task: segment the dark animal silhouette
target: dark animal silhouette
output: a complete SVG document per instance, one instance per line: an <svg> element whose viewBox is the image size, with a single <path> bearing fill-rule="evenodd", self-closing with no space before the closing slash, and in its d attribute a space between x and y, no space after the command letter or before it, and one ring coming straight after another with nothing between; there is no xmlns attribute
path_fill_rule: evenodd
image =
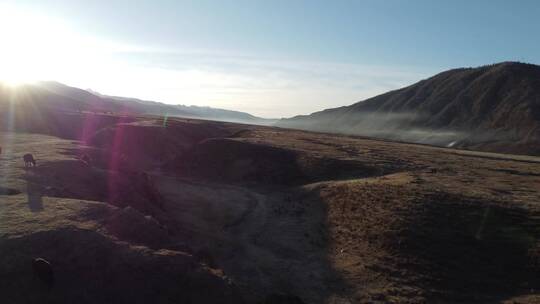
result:
<svg viewBox="0 0 540 304"><path fill-rule="evenodd" d="M301 300L298 296L287 294L270 294L272 295L268 295L263 303L264 304L304 304L305 302Z"/></svg>
<svg viewBox="0 0 540 304"><path fill-rule="evenodd" d="M153 181L150 177L146 172L140 172L138 176L140 188L145 194L145 195L154 205L163 210L164 206L163 203L163 199Z"/></svg>
<svg viewBox="0 0 540 304"><path fill-rule="evenodd" d="M23 156L23 159L25 163L25 167L32 166L36 166L36 162L33 156L33 155L28 153Z"/></svg>
<svg viewBox="0 0 540 304"><path fill-rule="evenodd" d="M54 275L52 267L50 263L44 259L42 258L37 258L32 261L32 266L35 277L36 277L49 289L53 288L54 282Z"/></svg>
<svg viewBox="0 0 540 304"><path fill-rule="evenodd" d="M89 156L87 154L83 154L80 159L81 159L81 161L87 165L90 165L91 160Z"/></svg>

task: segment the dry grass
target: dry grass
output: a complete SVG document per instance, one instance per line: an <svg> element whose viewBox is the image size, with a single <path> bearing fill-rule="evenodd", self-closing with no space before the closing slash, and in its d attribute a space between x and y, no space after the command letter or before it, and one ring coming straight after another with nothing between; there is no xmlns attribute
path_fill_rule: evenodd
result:
<svg viewBox="0 0 540 304"><path fill-rule="evenodd" d="M24 258L42 254L58 263L72 281L63 287L79 290L91 279L105 280L99 273L105 269L111 289L95 284L84 298L88 303L115 299L128 290L138 290L131 299L145 295L158 302L168 302L164 297L183 299L173 288L189 282L218 290L204 299L210 303L223 293L238 301L237 289L245 301L255 303L272 293L295 294L308 303L397 303L512 302L534 303L538 296L540 192L540 158L480 153L298 131L170 119L171 129L163 133L158 121L147 117L140 122L130 122L130 138L114 153L107 144L87 148L79 143L43 135L1 133L3 151L1 167L2 187L18 190L20 194L0 196L0 234L9 251L3 259L17 261L6 273L17 276L10 295L16 300L25 284ZM136 178L143 169L163 199L162 205L155 205ZM115 153L124 154L128 164L117 170L110 169L108 161ZM39 167L24 170L21 156L27 151L36 155ZM182 133L178 140L161 147L154 144L152 132L161 133L154 138L172 138L177 131ZM111 201L108 179L115 175L123 190ZM76 158L82 153L90 153L94 161L91 166L82 165ZM186 269L195 272L195 276L175 277ZM153 282L147 293L142 282L145 278ZM126 274L135 278L124 285L120 283ZM114 130L100 135L106 139L114 137ZM138 129L144 129L143 136L137 137ZM74 273L86 273L81 280ZM88 261L96 259L98 263L95 267ZM145 156L140 168L135 164ZM235 282L233 289L225 281ZM133 151L139 145L145 149Z"/></svg>

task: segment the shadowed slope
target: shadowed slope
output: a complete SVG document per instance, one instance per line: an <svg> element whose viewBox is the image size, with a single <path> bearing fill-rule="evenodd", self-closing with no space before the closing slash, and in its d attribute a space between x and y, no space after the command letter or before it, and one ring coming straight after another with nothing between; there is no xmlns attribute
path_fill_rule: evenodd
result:
<svg viewBox="0 0 540 304"><path fill-rule="evenodd" d="M326 110L305 116L300 116L280 121L279 126L312 130L372 136L397 140L457 147L475 148L483 150L529 154L540 154L540 67L535 65L509 62L489 66L449 70L405 88L389 92L349 106Z"/></svg>

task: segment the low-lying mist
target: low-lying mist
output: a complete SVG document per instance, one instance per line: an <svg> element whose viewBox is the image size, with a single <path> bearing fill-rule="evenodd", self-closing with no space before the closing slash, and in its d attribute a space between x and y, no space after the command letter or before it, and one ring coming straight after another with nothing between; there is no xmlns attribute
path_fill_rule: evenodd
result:
<svg viewBox="0 0 540 304"><path fill-rule="evenodd" d="M297 117L280 121L277 125L281 127L292 128L307 130L373 137L392 140L425 144L440 146L451 147L456 145L470 136L469 132L439 128L430 128L420 127L422 121L426 119L425 115L418 113L409 112L395 113L381 113L372 112L368 113L343 113L339 115L332 115L332 119L327 116L320 118L315 114L306 119L306 117Z"/></svg>

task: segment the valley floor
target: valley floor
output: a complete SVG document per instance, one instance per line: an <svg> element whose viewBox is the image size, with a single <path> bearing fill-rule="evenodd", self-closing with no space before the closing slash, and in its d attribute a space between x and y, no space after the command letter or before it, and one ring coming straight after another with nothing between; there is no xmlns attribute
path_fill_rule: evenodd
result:
<svg viewBox="0 0 540 304"><path fill-rule="evenodd" d="M177 126L157 128L163 122L149 118L134 124L133 128L173 138L179 129L203 135L159 147L144 142L153 136L139 136L137 141L118 146L68 140L46 135L6 132L0 133L0 283L0 294L11 303L38 303L45 298L52 303L148 302L175 303L262 302L273 294L293 295L309 303L539 303L540 296L540 158L474 152L273 128L179 120ZM57 281L52 291L44 290L32 276L29 260L38 256L46 258L54 265ZM31 152L37 159L37 167L24 168L21 156ZM81 160L81 155L89 155L92 160L89 164ZM117 128L110 135L120 134Z"/></svg>

